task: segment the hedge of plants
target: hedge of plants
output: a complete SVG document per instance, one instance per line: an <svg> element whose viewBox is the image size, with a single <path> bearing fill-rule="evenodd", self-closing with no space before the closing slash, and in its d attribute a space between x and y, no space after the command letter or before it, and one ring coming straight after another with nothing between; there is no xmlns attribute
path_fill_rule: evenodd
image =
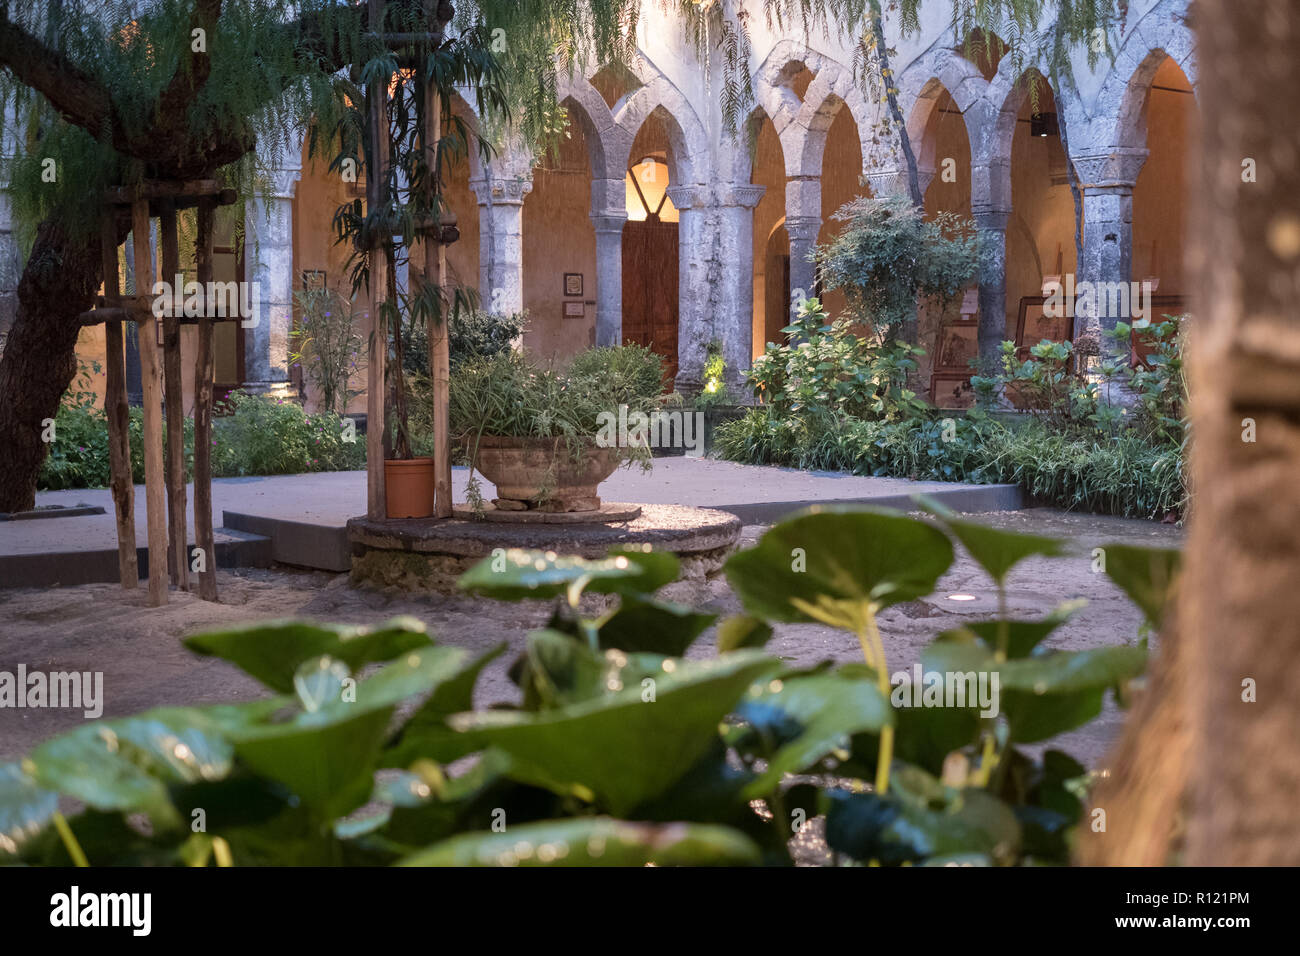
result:
<svg viewBox="0 0 1300 956"><path fill-rule="evenodd" d="M919 350L900 341L876 342L857 335L846 321L830 322L815 299L787 332L789 344L770 344L748 375L759 404L741 418L719 427L717 449L721 457L743 462L926 480L1019 484L1034 500L1059 507L1141 518L1181 516L1190 498L1183 464L1187 437L1182 415L1185 398L1178 322L1167 320L1149 328L1143 337L1151 368L1130 369L1103 362L1094 382L1073 375L1070 343L1041 342L1019 358L1012 342L1003 343L1002 368L973 379L981 405L963 415L931 409L907 387ZM1121 323L1114 335L1126 348L1132 329ZM995 411L1013 403L1021 412L1008 417ZM1128 393L1128 403L1112 401L1119 388Z"/></svg>
<svg viewBox="0 0 1300 956"><path fill-rule="evenodd" d="M365 437L356 433L354 425L335 413L308 414L300 404L292 401L235 392L229 399L230 413L213 419L212 475L216 477L287 474L358 469L365 466ZM76 393L65 400L54 421L53 442L38 479L39 490L106 487L110 481L107 417L92 394ZM144 483L142 410L133 407L128 418L134 483ZM192 459L194 435L192 419L184 420L187 470Z"/></svg>

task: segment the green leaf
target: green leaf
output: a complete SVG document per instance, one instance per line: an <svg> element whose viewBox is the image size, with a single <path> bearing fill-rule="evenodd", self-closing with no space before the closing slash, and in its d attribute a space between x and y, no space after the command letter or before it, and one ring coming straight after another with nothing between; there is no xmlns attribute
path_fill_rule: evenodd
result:
<svg viewBox="0 0 1300 956"><path fill-rule="evenodd" d="M697 611L681 604L634 595L628 595L622 598L620 606L598 625L598 640L601 648L615 648L629 653L646 652L672 657L681 657L697 637L717 619L716 614Z"/></svg>
<svg viewBox="0 0 1300 956"><path fill-rule="evenodd" d="M877 731L893 723L892 708L871 679L831 673L771 682L766 689L751 695L737 708L737 716L749 723L761 741L767 741L767 768L745 791L750 798L768 795L786 774L806 770L837 749L850 747L850 735L865 731Z"/></svg>
<svg viewBox="0 0 1300 956"><path fill-rule="evenodd" d="M817 621L856 630L866 607L877 608L925 596L952 562L952 546L944 534L927 523L883 508L816 507L767 531L754 548L736 554L725 564L727 579L749 613L765 618L792 622Z"/></svg>
<svg viewBox="0 0 1300 956"><path fill-rule="evenodd" d="M1020 828L1010 808L982 790L942 788L942 795L915 795L897 786L883 797L873 793L851 793L841 790L828 791L830 805L826 822L827 845L858 860L894 865L938 859L985 857L1005 863L1014 859L1020 843Z"/></svg>
<svg viewBox="0 0 1300 956"><path fill-rule="evenodd" d="M1010 620L1005 622L1007 630L1007 657L1012 658L1027 657L1045 638L1067 621L1081 608L1086 605L1086 600L1080 599L1063 603L1039 621ZM966 624L958 629L942 632L937 640L949 640L963 634L974 635L991 650L997 650L1000 620L992 620Z"/></svg>
<svg viewBox="0 0 1300 956"><path fill-rule="evenodd" d="M1144 548L1120 544L1108 544L1103 546L1106 573L1136 604L1153 627L1159 627L1181 564L1181 553L1173 549Z"/></svg>
<svg viewBox="0 0 1300 956"><path fill-rule="evenodd" d="M747 615L733 615L724 619L717 627L717 647L720 654L748 648L758 649L764 647L773 635L773 628L763 620Z"/></svg>
<svg viewBox="0 0 1300 956"><path fill-rule="evenodd" d="M232 662L267 686L280 693L293 692L293 675L304 662L323 656L335 657L354 672L369 663L389 660L405 652L428 646L432 643L422 623L412 617L399 617L377 628L317 624L292 620L264 622L191 636L185 639L186 646L200 654L219 657Z"/></svg>
<svg viewBox="0 0 1300 956"><path fill-rule="evenodd" d="M25 845L40 833L58 808L58 794L43 788L17 763L0 764L0 859L20 853Z"/></svg>
<svg viewBox="0 0 1300 956"><path fill-rule="evenodd" d="M175 814L167 794L167 783L183 784L221 779L232 769L232 748L219 729L202 711L186 708L158 708L133 717L90 723L40 744L30 755L30 772L41 786L74 797L99 810L147 813L161 824L176 823Z"/></svg>
<svg viewBox="0 0 1300 956"><path fill-rule="evenodd" d="M775 662L748 652L706 662L664 660L662 674L655 680L653 700L643 700L644 688L638 685L604 697L584 701L558 709L533 713L492 711L453 716L452 726L474 736L481 743L501 748L514 757L519 769L543 785L564 786L568 792L587 793L618 815L668 789L718 738L718 725L753 681L776 667Z"/></svg>
<svg viewBox="0 0 1300 956"><path fill-rule="evenodd" d="M343 694L321 701L317 710L304 710L288 722L248 725L230 730L239 760L263 775L281 782L317 812L333 816L343 815L363 803L370 790L370 780L394 705L417 694L426 692L457 674L466 655L460 648L427 646L422 650L410 651L355 687L355 700ZM311 662L307 667L319 667L319 662Z"/></svg>
<svg viewBox="0 0 1300 956"><path fill-rule="evenodd" d="M1008 572L1020 561L1033 555L1058 556L1064 553L1062 542L1055 538L996 529L974 522L960 519L947 507L923 495L914 495L913 499L926 510L937 517L967 550L975 561L1000 585L1004 583Z"/></svg>
<svg viewBox="0 0 1300 956"><path fill-rule="evenodd" d="M346 814L364 802L370 791L370 783L375 761L392 709L353 710L351 717L326 723L271 725L236 741L236 752L241 762L259 774L282 783L323 817L331 818Z"/></svg>
<svg viewBox="0 0 1300 956"><path fill-rule="evenodd" d="M992 651L970 639L964 642L954 634L947 640L935 642L923 651L921 660L925 670L943 673L998 672L1000 709L1008 719L1012 739L1022 742L1043 740L1087 722L1100 712L1105 689L1117 686L1141 673L1145 665L1146 653L1142 647L1114 646L1081 651L1055 651L998 663Z"/></svg>
<svg viewBox="0 0 1300 956"><path fill-rule="evenodd" d="M467 754L465 735L456 733L445 722L451 714L471 710L473 706L473 691L484 668L508 649L509 643L504 641L472 661L452 677L440 683L429 697L404 724L383 759L384 766L403 767L422 757L444 764Z"/></svg>
<svg viewBox="0 0 1300 956"><path fill-rule="evenodd" d="M462 590L500 600L547 599L566 594L573 585L580 591L627 594L650 593L675 579L679 572L679 562L672 553L624 549L612 551L610 557L594 560L534 550L508 549L504 554L486 558L464 573L457 584Z"/></svg>
<svg viewBox="0 0 1300 956"><path fill-rule="evenodd" d="M728 827L687 823L648 824L627 822L603 817L570 820L555 820L510 827L507 833L481 832L463 834L428 848L400 862L401 866L644 866L755 865L760 862L759 848L746 836Z"/></svg>

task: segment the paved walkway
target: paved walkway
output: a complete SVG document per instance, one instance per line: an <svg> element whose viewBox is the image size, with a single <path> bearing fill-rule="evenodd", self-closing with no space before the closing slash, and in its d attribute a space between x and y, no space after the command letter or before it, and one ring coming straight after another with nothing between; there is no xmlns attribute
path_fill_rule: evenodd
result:
<svg viewBox="0 0 1300 956"><path fill-rule="evenodd" d="M934 494L955 510L976 511L1008 510L1020 507L1020 493L1014 486L921 482L738 464L716 460L676 457L655 459L652 472L623 468L600 486L605 500L718 508L738 515L745 524L766 524L812 503L872 503L908 508L912 493ZM364 471L221 479L213 480L213 525L268 536L270 527L297 529L297 545L287 550L276 540L275 557L278 561L339 570L338 545L346 561L346 541L342 531L347 519L365 512L366 485ZM69 561L94 554L114 565L117 545L111 493L105 488L38 493L37 505L85 503L104 507L105 514L63 518L0 522L0 587L18 582L24 555L68 556ZM148 545L143 486L136 486L136 534L139 547ZM455 500L464 500L468 468L452 471ZM315 564L309 557L319 547L337 556ZM223 540L237 544L238 531L217 532L219 551ZM190 488L188 528L193 529L193 494Z"/></svg>

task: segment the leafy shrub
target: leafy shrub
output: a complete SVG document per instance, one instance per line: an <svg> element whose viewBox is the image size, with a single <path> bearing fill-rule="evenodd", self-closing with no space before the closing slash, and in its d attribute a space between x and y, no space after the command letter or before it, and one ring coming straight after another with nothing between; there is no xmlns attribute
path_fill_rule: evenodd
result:
<svg viewBox="0 0 1300 956"><path fill-rule="evenodd" d="M601 413L618 413L620 405L627 405L629 413L653 411L663 387L662 358L639 344L591 349L577 356L566 371L537 363L512 350L490 358L467 361L451 375L449 420L452 437L460 441L480 435L527 437L557 437L582 441L596 436Z"/></svg>
<svg viewBox="0 0 1300 956"><path fill-rule="evenodd" d="M838 210L834 218L846 224L838 236L816 250L816 257L826 290L843 289L853 319L870 324L881 341L887 341L915 316L918 296L934 297L942 307L973 280L980 266L981 248L973 222L944 211L930 220L905 197L855 199Z"/></svg>
<svg viewBox="0 0 1300 956"><path fill-rule="evenodd" d="M360 436L354 435L351 442L345 441L345 434L352 434L352 429L345 429L343 419L332 411L310 415L296 402L236 392L231 397L232 414L214 420L213 476L270 475L357 469L365 465L365 444Z"/></svg>
<svg viewBox="0 0 1300 956"><path fill-rule="evenodd" d="M808 299L793 324L783 329L789 343L768 343L764 354L755 360L746 378L757 398L777 416L808 415L851 416L866 419L891 419L921 411L925 406L906 386L908 374L916 369L915 357L921 350L902 341L876 342L854 334L850 323L842 319L830 323L817 298Z"/></svg>
<svg viewBox="0 0 1300 956"><path fill-rule="evenodd" d="M322 410L329 412L344 412L351 398L361 393L348 387L352 376L364 368L363 350L366 346L355 298L347 300L331 288L301 290L295 294L301 309L300 325L291 333L292 350L288 361L301 365L308 382L315 386L320 393Z"/></svg>
<svg viewBox="0 0 1300 956"><path fill-rule="evenodd" d="M309 415L295 402L236 392L229 399L231 414L213 419L212 477L287 474L364 468L365 443L359 435L351 442L345 441L345 422L339 415L327 412ZM110 480L107 419L91 393L63 403L54 422L56 439L38 477L38 487L43 490L108 486ZM140 408L129 409L128 433L130 442L133 483L144 483L143 438L143 414ZM183 423L187 479L191 478L194 436L193 421L187 418ZM164 433L164 451L168 442Z"/></svg>
<svg viewBox="0 0 1300 956"><path fill-rule="evenodd" d="M489 358L511 349L513 342L523 334L527 320L526 313L503 315L468 308L451 311L448 320L448 344L450 365L453 370L465 362L480 358ZM429 377L427 328L422 324L407 323L403 330L404 343L403 354L404 369L413 377Z"/></svg>
<svg viewBox="0 0 1300 956"><path fill-rule="evenodd" d="M790 864L789 842L802 821L825 814L827 843L841 857L864 864L1056 864L1068 862L1092 778L1080 763L1045 743L1096 718L1109 689L1118 697L1146 665L1142 642L1064 652L1044 642L1076 610L1068 603L1040 620L989 619L939 634L923 653L924 687L890 670L877 616L886 605L925 597L951 565L958 540L1003 594L1014 566L1026 557L1060 555L1058 540L991 529L943 514L938 524L883 509L833 509L784 521L727 562L726 574L746 613L729 619L662 601L654 593L681 571L672 553L628 551L595 561L514 549L473 567L460 581L467 591L504 600L551 599L557 607L547 628L532 633L510 672L523 703L472 712L474 685L504 644L474 659L459 647L437 644L413 618L366 630L279 621L190 636L189 649L233 662L275 695L246 703L160 708L131 717L90 723L38 745L21 763L0 764L0 818L22 822L0 846L0 861L62 866L79 860L98 865L519 865ZM849 632L863 647L864 662L794 667L762 652L774 622L812 621ZM1107 544L1106 572L1138 602L1148 627L1157 626L1178 562L1177 553ZM919 707L907 700L930 686L931 675L972 682L970 695ZM580 612L583 591L620 595L617 608L593 620ZM718 654L710 660L685 659L685 651L716 622ZM63 795L86 808L67 821L58 814ZM994 701L975 693L979 674L999 690ZM806 552L807 567L791 568L792 548ZM196 808L205 812L204 832L190 831Z"/></svg>
<svg viewBox="0 0 1300 956"><path fill-rule="evenodd" d="M1002 372L973 379L986 407L1009 395L1029 413L1030 421L1003 423L979 407L964 415L944 415L921 402L905 387L916 349L901 343L871 345L851 334L842 321L828 325L813 299L810 308L787 330L792 344L771 346L755 364L748 378L762 404L718 428L716 446L721 457L742 462L928 480L1019 484L1031 497L1045 504L1143 518L1159 518L1186 511L1189 499L1184 468L1186 437L1181 417L1186 394L1176 322L1150 327L1151 369L1104 366L1102 384L1087 382L1070 372L1070 344L1041 342L1021 361L1012 342L1002 343ZM1123 386L1138 398L1132 409L1108 401L1107 391ZM1132 331L1122 324L1114 334L1124 341Z"/></svg>

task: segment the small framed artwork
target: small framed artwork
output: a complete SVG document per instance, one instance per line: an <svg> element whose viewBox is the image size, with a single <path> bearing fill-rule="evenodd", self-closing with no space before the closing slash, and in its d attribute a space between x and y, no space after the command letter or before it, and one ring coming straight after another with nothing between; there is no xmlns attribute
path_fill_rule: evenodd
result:
<svg viewBox="0 0 1300 956"><path fill-rule="evenodd" d="M950 371L935 371L931 377L931 396L933 404L939 409L966 409L975 406L975 394L970 381L969 373Z"/></svg>
<svg viewBox="0 0 1300 956"><path fill-rule="evenodd" d="M937 367L948 369L966 370L970 368L970 360L978 358L978 323L972 322L947 324L941 328Z"/></svg>
<svg viewBox="0 0 1300 956"><path fill-rule="evenodd" d="M1019 314L1016 337L1017 347L1026 347L1034 345L1045 339L1055 342L1072 341L1073 323L1072 317L1068 315L1048 315L1045 310L1046 299L1041 296L1025 296L1020 301Z"/></svg>
<svg viewBox="0 0 1300 956"><path fill-rule="evenodd" d="M568 297L581 297L584 292L584 275L580 273L565 273L563 279L564 295ZM570 314L566 310L566 315Z"/></svg>
<svg viewBox="0 0 1300 956"><path fill-rule="evenodd" d="M563 304L564 307L563 312L564 318L583 318L585 315L585 304L580 301L565 301Z"/></svg>

